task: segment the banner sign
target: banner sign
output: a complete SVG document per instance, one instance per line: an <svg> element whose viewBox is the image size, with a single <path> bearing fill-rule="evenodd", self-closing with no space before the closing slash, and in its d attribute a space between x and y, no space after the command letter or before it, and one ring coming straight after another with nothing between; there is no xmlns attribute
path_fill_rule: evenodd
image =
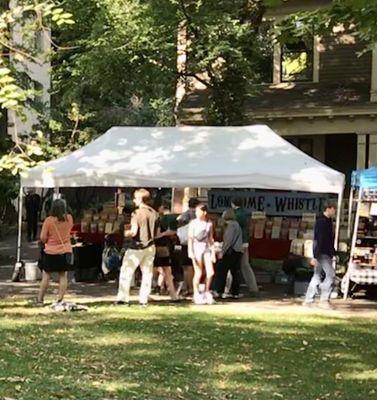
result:
<svg viewBox="0 0 377 400"><path fill-rule="evenodd" d="M213 189L208 192L208 207L210 212L220 213L231 207L232 199L237 198L242 199L244 209L250 214L256 211L265 212L267 216L300 216L304 213L321 213L324 202L329 198L326 194L307 193L299 192L284 192L262 191L236 190L221 190Z"/></svg>

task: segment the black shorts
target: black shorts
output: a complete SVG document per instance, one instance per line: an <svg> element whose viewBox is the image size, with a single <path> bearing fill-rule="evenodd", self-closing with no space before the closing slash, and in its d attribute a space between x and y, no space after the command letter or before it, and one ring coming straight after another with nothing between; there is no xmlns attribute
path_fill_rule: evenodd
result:
<svg viewBox="0 0 377 400"><path fill-rule="evenodd" d="M154 267L166 267L171 266L171 261L170 257L158 257L156 256L154 260Z"/></svg>
<svg viewBox="0 0 377 400"><path fill-rule="evenodd" d="M41 266L44 271L49 272L61 272L73 270L74 268L72 265L67 263L67 256L66 254L62 254L52 255L44 253L42 256L42 264Z"/></svg>

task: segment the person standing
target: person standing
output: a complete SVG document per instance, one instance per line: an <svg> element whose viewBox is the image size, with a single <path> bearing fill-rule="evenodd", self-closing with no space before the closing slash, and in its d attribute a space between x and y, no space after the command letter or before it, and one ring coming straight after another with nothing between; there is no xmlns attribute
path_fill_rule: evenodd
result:
<svg viewBox="0 0 377 400"><path fill-rule="evenodd" d="M222 251L223 255L217 266L214 281L214 288L217 296L222 297L225 288L228 271L231 271L232 279L231 295L235 298L239 297L240 277L240 269L243 252L243 248L242 231L240 226L236 220L236 217L233 209L229 209L224 212L222 217L225 222L226 226L223 238L223 242Z"/></svg>
<svg viewBox="0 0 377 400"><path fill-rule="evenodd" d="M151 198L150 193L145 189L137 189L134 194L134 202L137 209L132 213L131 220L131 228L125 231L125 238L131 238L131 243L124 256L119 279L119 285L116 304L129 304L130 300L130 291L132 278L139 265L142 273L142 280L139 295L139 304L146 306L151 290L153 274L153 265L156 252L155 239L159 230L159 214L149 205Z"/></svg>
<svg viewBox="0 0 377 400"><path fill-rule="evenodd" d="M184 279L185 291L187 295L191 295L193 292L193 284L194 270L192 262L188 255L188 247L187 243L181 243L180 244L182 249L181 250L182 258L181 262L183 269ZM195 210L199 203L199 200L194 197L189 199L188 206L189 208L179 216L178 216L177 220L180 227L188 225L190 222L196 218Z"/></svg>
<svg viewBox="0 0 377 400"><path fill-rule="evenodd" d="M332 261L335 255L334 238L333 219L336 215L337 206L335 202L327 201L324 206L324 212L316 221L314 229L313 252L314 257L311 261L311 265L314 269L312 278L309 285L303 305L309 307L314 305L315 296L319 286L320 290L320 308L332 309L333 307L330 303L330 298L335 276L335 272ZM324 279L322 282L322 273L326 274Z"/></svg>
<svg viewBox="0 0 377 400"><path fill-rule="evenodd" d="M160 217L160 228L161 234L155 238L156 254L154 261L154 267L157 268L158 274L158 285L161 293L161 286L165 284L172 300L176 301L178 298L174 284L174 280L172 272L172 254L173 248L171 236L175 235L175 232L169 229L168 215L169 209L164 205L162 205L157 209Z"/></svg>
<svg viewBox="0 0 377 400"><path fill-rule="evenodd" d="M53 201L50 212L50 216L46 218L43 224L40 237L41 241L44 245L42 260L42 266L43 274L38 296L36 301L37 305L43 305L44 297L49 286L52 272L58 272L59 276L58 302L62 302L68 285L67 276L67 272L73 268L70 261L72 257L72 248L70 238L70 233L73 226L73 220L72 215L68 214L65 200L58 199Z"/></svg>
<svg viewBox="0 0 377 400"><path fill-rule="evenodd" d="M196 219L192 220L189 225L188 242L188 256L192 261L194 269L193 286L194 295L193 296L193 300L195 304L213 304L214 302L213 297L210 291L212 281L214 274L214 269L213 265L216 260L213 247L214 243L213 232L213 225L208 219L208 211L207 206L203 204L199 204L196 208ZM199 288L200 282L204 269L206 274L205 289L204 295L200 293Z"/></svg>
<svg viewBox="0 0 377 400"><path fill-rule="evenodd" d="M245 282L251 295L256 296L259 290L258 289L256 278L253 270L249 262L249 219L245 211L242 207L242 198L234 198L231 204L236 216L236 220L239 224L241 228L242 232L243 250L243 254L241 260L241 272ZM234 287L231 291L234 291Z"/></svg>
<svg viewBox="0 0 377 400"><path fill-rule="evenodd" d="M38 223L39 219L39 215L41 204L41 199L39 195L34 192L36 191L32 189L28 191L28 192L25 198L26 219L27 223L27 239L29 242L38 240L37 239Z"/></svg>

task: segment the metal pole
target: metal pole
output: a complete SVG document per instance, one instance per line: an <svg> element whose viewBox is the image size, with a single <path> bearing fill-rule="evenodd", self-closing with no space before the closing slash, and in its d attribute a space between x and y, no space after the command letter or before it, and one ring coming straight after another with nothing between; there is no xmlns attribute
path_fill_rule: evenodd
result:
<svg viewBox="0 0 377 400"><path fill-rule="evenodd" d="M360 207L362 196L363 189L360 186L357 201L356 215L355 216L353 233L350 252L350 257L346 274L346 282L344 294L344 300L346 300L348 295L350 279L349 277L351 268L352 268L352 258L356 244L358 227L359 223L360 209Z"/></svg>
<svg viewBox="0 0 377 400"><path fill-rule="evenodd" d="M21 250L22 228L22 217L23 195L23 188L24 187L20 186L19 194L18 217L18 231L17 246L17 250L16 263L13 272L11 280L14 282L16 282L20 280L20 271L22 267L21 254Z"/></svg>
<svg viewBox="0 0 377 400"><path fill-rule="evenodd" d="M336 222L335 237L335 241L334 246L337 251L338 247L339 235L340 229L340 225L341 211L343 195L343 190L342 192L338 194L338 198L337 215Z"/></svg>
<svg viewBox="0 0 377 400"><path fill-rule="evenodd" d="M19 195L18 218L18 230L17 249L17 262L18 264L21 260L21 251L22 231L22 220L23 200L23 188L24 187L20 186Z"/></svg>
<svg viewBox="0 0 377 400"><path fill-rule="evenodd" d="M351 185L349 199L348 216L347 235L347 239L350 239L351 235L351 225L353 206L353 195L354 191Z"/></svg>

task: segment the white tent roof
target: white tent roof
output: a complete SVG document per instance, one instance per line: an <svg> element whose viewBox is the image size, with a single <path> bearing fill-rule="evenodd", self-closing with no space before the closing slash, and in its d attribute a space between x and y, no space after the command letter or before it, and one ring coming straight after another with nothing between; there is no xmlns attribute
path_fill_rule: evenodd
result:
<svg viewBox="0 0 377 400"><path fill-rule="evenodd" d="M304 191L328 193L341 193L344 185L344 175L311 158L264 125L236 127L114 127L97 139L80 149L68 155L29 170L27 176L22 178L21 183L23 187L73 187L96 186L131 187L166 187L251 188Z"/></svg>

